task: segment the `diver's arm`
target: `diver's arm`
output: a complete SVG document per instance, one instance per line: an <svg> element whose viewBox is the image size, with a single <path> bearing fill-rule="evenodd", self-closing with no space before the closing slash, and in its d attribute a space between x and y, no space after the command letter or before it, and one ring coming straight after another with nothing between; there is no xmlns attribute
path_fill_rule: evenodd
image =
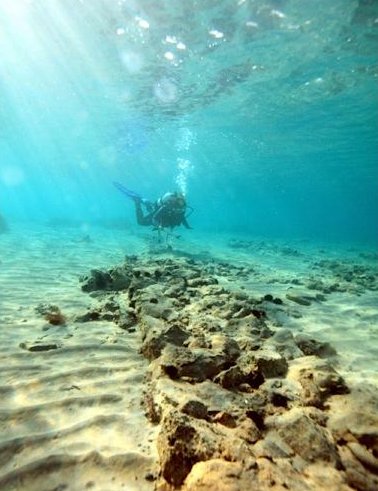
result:
<svg viewBox="0 0 378 491"><path fill-rule="evenodd" d="M140 200L134 200L135 205L135 209L137 222L139 225L146 226L152 225L152 217L151 213L146 215L143 214L143 212Z"/></svg>
<svg viewBox="0 0 378 491"><path fill-rule="evenodd" d="M162 225L162 215L164 212L164 206L159 206L161 207L157 207L154 211L151 212L151 218L152 224L156 227L161 227Z"/></svg>
<svg viewBox="0 0 378 491"><path fill-rule="evenodd" d="M192 228L188 223L185 217L184 217L182 221L182 225L184 225L184 227L188 229L192 229Z"/></svg>

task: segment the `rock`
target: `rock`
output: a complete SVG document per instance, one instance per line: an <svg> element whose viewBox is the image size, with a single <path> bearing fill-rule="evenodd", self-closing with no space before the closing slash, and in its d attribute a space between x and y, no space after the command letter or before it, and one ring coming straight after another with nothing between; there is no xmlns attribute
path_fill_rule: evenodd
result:
<svg viewBox="0 0 378 491"><path fill-rule="evenodd" d="M153 284L144 288L134 296L133 294L133 300L137 302L136 310L140 317L147 316L165 320L167 321L177 318L175 301L171 298L164 296L163 291L163 286L159 284Z"/></svg>
<svg viewBox="0 0 378 491"><path fill-rule="evenodd" d="M167 345L163 351L159 363L164 373L174 379L182 378L194 382L200 382L208 379L212 379L222 371L230 363L224 353L214 354L205 349L199 349L191 350L184 348L175 347L171 345Z"/></svg>
<svg viewBox="0 0 378 491"><path fill-rule="evenodd" d="M290 329L278 329L269 339L265 344L265 348L271 347L285 358L288 360L291 360L303 356L303 353L296 343L293 335Z"/></svg>
<svg viewBox="0 0 378 491"><path fill-rule="evenodd" d="M315 355L321 358L325 358L333 356L337 354L336 350L327 342L321 342L313 339L309 336L304 334L298 334L295 338L295 342L301 351L306 355Z"/></svg>
<svg viewBox="0 0 378 491"><path fill-rule="evenodd" d="M138 324L141 335L141 338L144 343L148 335L155 334L160 334L167 327L167 323L162 319L157 318L147 315L143 315L145 316L140 316Z"/></svg>
<svg viewBox="0 0 378 491"><path fill-rule="evenodd" d="M233 366L228 369L221 372L214 378L214 382L220 384L223 388L229 389L237 387L244 383L246 383L248 378L241 370L238 366Z"/></svg>
<svg viewBox="0 0 378 491"><path fill-rule="evenodd" d="M253 449L254 453L256 457L266 457L270 459L284 458L288 458L292 457L296 454L291 447L281 438L277 432L271 431L266 435L264 439L258 441L255 445Z"/></svg>
<svg viewBox="0 0 378 491"><path fill-rule="evenodd" d="M276 331L271 338L271 341L276 342L274 343L281 344L290 343L295 339L291 330L286 328L281 328Z"/></svg>
<svg viewBox="0 0 378 491"><path fill-rule="evenodd" d="M245 292L241 291L235 291L234 290L233 295L236 300L242 301L246 301L248 300L248 296ZM224 292L225 292L224 288L223 291Z"/></svg>
<svg viewBox="0 0 378 491"><path fill-rule="evenodd" d="M330 365L325 364L314 369L301 369L299 380L303 388L303 394L302 399L304 404L310 406L314 406L319 408L323 408L325 402L331 395L340 394L345 394L349 392L349 390L343 379Z"/></svg>
<svg viewBox="0 0 378 491"><path fill-rule="evenodd" d="M272 378L266 380L259 388L261 392L266 393L268 399L274 406L278 406L287 407L289 402L300 401L301 391L301 385L293 381L287 379L277 378Z"/></svg>
<svg viewBox="0 0 378 491"><path fill-rule="evenodd" d="M178 283L168 287L163 292L165 296L173 298L178 298L184 294L187 287L187 282L183 277L182 281L178 282Z"/></svg>
<svg viewBox="0 0 378 491"><path fill-rule="evenodd" d="M306 286L308 289L313 290L323 291L324 287L324 284L321 279L311 279L307 282Z"/></svg>
<svg viewBox="0 0 378 491"><path fill-rule="evenodd" d="M342 474L329 464L322 462L321 463L309 464L299 457L297 456L290 458L279 458L272 460L264 457L257 459L258 471L256 478L258 487L258 491L284 490L297 491L352 491L350 487L345 484Z"/></svg>
<svg viewBox="0 0 378 491"><path fill-rule="evenodd" d="M130 287L131 281L131 276L129 270L122 267L117 267L109 270L110 276L110 282L106 289L114 291L121 291L126 290Z"/></svg>
<svg viewBox="0 0 378 491"><path fill-rule="evenodd" d="M366 387L362 390L361 388L353 388L350 394L342 396L335 396L329 402L329 417L327 425L334 435L336 441L353 442L358 442L368 449L372 455L378 456L378 398L375 387L371 388Z"/></svg>
<svg viewBox="0 0 378 491"><path fill-rule="evenodd" d="M98 290L104 290L117 291L126 289L129 287L131 280L130 276L121 268L116 268L108 271L103 271L95 269L91 271L89 276L85 276L80 278L82 285L81 289L85 292L90 292Z"/></svg>
<svg viewBox="0 0 378 491"><path fill-rule="evenodd" d="M277 297L273 299L273 303L275 303L277 305L283 305L283 300Z"/></svg>
<svg viewBox="0 0 378 491"><path fill-rule="evenodd" d="M109 273L98 270L91 270L90 275L88 276L81 277L80 280L83 283L81 287L82 291L86 292L90 292L98 290L103 290L107 289L107 285L110 283L111 279Z"/></svg>
<svg viewBox="0 0 378 491"><path fill-rule="evenodd" d="M254 353L254 359L259 371L265 379L270 378L282 377L286 375L288 369L288 365L287 360L278 353L272 350L268 350L264 348Z"/></svg>
<svg viewBox="0 0 378 491"><path fill-rule="evenodd" d="M142 404L144 411L146 417L151 423L156 424L160 423L162 415L162 411L160 406L155 402L153 388L150 384L144 393L143 397Z"/></svg>
<svg viewBox="0 0 378 491"><path fill-rule="evenodd" d="M182 405L180 409L183 413L198 419L202 419L207 420L208 418L208 412L207 407L200 401L191 399L182 404Z"/></svg>
<svg viewBox="0 0 378 491"><path fill-rule="evenodd" d="M96 321L101 319L101 312L97 309L90 309L84 314L78 315L74 317L75 322L83 322L83 323L87 322Z"/></svg>
<svg viewBox="0 0 378 491"><path fill-rule="evenodd" d="M267 339L273 335L274 331L270 330L268 326L264 325L260 325L260 329L259 336L261 339Z"/></svg>
<svg viewBox="0 0 378 491"><path fill-rule="evenodd" d="M277 305L282 305L283 303L282 299L273 297L274 296L270 294L266 294L261 300L262 301L273 303Z"/></svg>
<svg viewBox="0 0 378 491"><path fill-rule="evenodd" d="M298 304L305 306L310 306L311 304L311 300L308 298L307 297L292 293L287 293L286 296L287 299L292 301Z"/></svg>
<svg viewBox="0 0 378 491"><path fill-rule="evenodd" d="M125 311L120 311L119 319L115 320L120 328L128 331L136 325L138 321L136 314L132 309L129 309Z"/></svg>
<svg viewBox="0 0 378 491"><path fill-rule="evenodd" d="M34 343L29 343L25 342L27 343L20 343L19 348L27 350L32 352L43 351L48 351L57 349L61 347L61 344L57 343L38 343L40 342Z"/></svg>
<svg viewBox="0 0 378 491"><path fill-rule="evenodd" d="M260 365L260 368L256 361L256 355L260 351L247 352L241 356L238 360L238 366L242 373L244 377L244 382L241 383L247 383L250 387L254 388L258 388L264 381L264 375Z"/></svg>
<svg viewBox="0 0 378 491"><path fill-rule="evenodd" d="M196 288L204 286L219 284L217 279L210 276L207 277L201 277L190 279L187 281L188 287L192 287L190 288L196 287Z"/></svg>
<svg viewBox="0 0 378 491"><path fill-rule="evenodd" d="M244 440L236 435L230 438L229 429L219 425L215 425L200 419L194 419L173 409L164 415L161 425L161 430L158 437L158 450L162 475L169 484L177 487L181 486L195 464L199 462L221 457L225 459L238 461L248 467L252 465L254 461L250 446Z"/></svg>
<svg viewBox="0 0 378 491"><path fill-rule="evenodd" d="M210 349L202 348L195 348L191 349L185 348L174 348L173 346L167 345L162 354L160 365L164 372L173 379L183 377L188 380L200 382L206 379L212 379L222 371L234 365L239 355L240 351L237 342L225 336L216 335L211 337L210 342Z"/></svg>
<svg viewBox="0 0 378 491"><path fill-rule="evenodd" d="M364 467L378 475L378 459L363 446L357 442L350 442L346 444L352 452L355 457L361 462Z"/></svg>
<svg viewBox="0 0 378 491"><path fill-rule="evenodd" d="M318 358L331 356L335 353L328 343L320 343L308 336L299 335L294 338L291 329L270 330L264 307L268 308L269 322L279 324L296 306L275 307L272 303L281 304L270 293L258 302L242 291L232 292L223 287L224 281L247 276L254 270L226 263L165 258L130 261L121 267L92 275L92 286L106 290L96 295L101 303L90 315L124 324L126 328L137 326L142 340L141 351L150 362L147 375L148 385L144 393L143 406L147 418L154 424L160 423L157 445L160 465L155 489L168 491L179 488L185 490L265 491L290 489L294 491L327 489L331 491L351 491L351 485L362 491L363 486L373 489L377 464L378 438L373 409L367 418L355 412L358 422L334 405L336 401L345 401L348 390L344 381L327 360ZM316 292L308 292L301 285L288 290L288 295L298 296L300 305L322 300ZM341 468L339 452L343 454L344 472ZM109 293L116 285L120 292ZM353 276L363 274L353 270ZM345 475L351 484L345 484Z"/></svg>
<svg viewBox="0 0 378 491"><path fill-rule="evenodd" d="M188 416L172 409L163 419L162 424L157 443L162 475L167 482L174 486L178 486L182 485L185 479L190 472L194 464L203 460L208 460L217 452L218 444L217 436L205 425L194 425L192 421Z"/></svg>
<svg viewBox="0 0 378 491"><path fill-rule="evenodd" d="M211 337L211 343L210 348L214 353L218 353L223 355L226 359L229 364L234 364L240 354L240 349L237 342L233 339L224 335L215 335Z"/></svg>
<svg viewBox="0 0 378 491"><path fill-rule="evenodd" d="M237 462L228 462L222 459L212 459L205 462L199 462L194 465L183 486L182 491L257 491L257 486L254 481L255 474L253 468L255 463L252 461L248 468Z"/></svg>
<svg viewBox="0 0 378 491"><path fill-rule="evenodd" d="M335 443L332 438L331 434L325 429L317 424L300 408L294 408L278 416L267 417L265 421L267 428L276 431L277 433L288 446L292 448L295 453L308 462L314 462L319 461L329 462L336 466L340 461Z"/></svg>
<svg viewBox="0 0 378 491"><path fill-rule="evenodd" d="M255 443L261 438L261 434L260 430L257 426L253 419L248 416L249 412L244 415L240 415L238 419L238 423L235 429L234 435L245 441L249 444Z"/></svg>
<svg viewBox="0 0 378 491"><path fill-rule="evenodd" d="M161 331L157 330L156 327L148 331L144 338L141 349L141 353L150 361L160 356L162 351L167 344L170 343L177 346L182 346L189 336L179 325L173 325L166 327L162 327L165 323L161 323Z"/></svg>
<svg viewBox="0 0 378 491"><path fill-rule="evenodd" d="M359 491L376 491L378 488L378 477L375 475L367 471L363 465L353 453L349 447L345 446L339 447L339 452L342 464L345 470L346 480L350 487Z"/></svg>
<svg viewBox="0 0 378 491"><path fill-rule="evenodd" d="M237 420L230 413L223 411L221 411L214 416L212 420L214 423L218 423L226 427L231 428L236 428L237 426Z"/></svg>
<svg viewBox="0 0 378 491"><path fill-rule="evenodd" d="M256 351L261 348L263 341L259 339L252 338L251 336L243 336L242 338L238 337L238 343L240 347L241 351L247 353L252 351Z"/></svg>
<svg viewBox="0 0 378 491"><path fill-rule="evenodd" d="M128 287L130 294L133 295L136 291L148 288L149 286L157 283L161 276L161 271L160 273L152 267L145 265L137 266L139 265L135 265L127 272L131 279L130 283Z"/></svg>

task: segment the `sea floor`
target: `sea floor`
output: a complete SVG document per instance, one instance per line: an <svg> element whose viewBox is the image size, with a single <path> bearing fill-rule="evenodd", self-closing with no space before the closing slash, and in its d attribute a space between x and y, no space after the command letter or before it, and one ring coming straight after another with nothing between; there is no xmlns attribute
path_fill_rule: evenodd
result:
<svg viewBox="0 0 378 491"><path fill-rule="evenodd" d="M214 289L206 291L189 279L188 291L194 300L186 300L180 308L195 311L197 325L191 333L198 340L202 317L207 323L208 317L193 304L204 301L201 295L219 296L216 311L222 319L227 319L227 299L222 292L227 291L243 299L252 297L255 306L247 316L260 318L270 333L291 331L290 337L305 334L322 343L328 343L337 351L331 364L352 391L365 387L369 394L378 388L378 251L357 245L315 243L308 240L277 240L231 235L200 234L194 231L184 231L182 237L169 237L167 249L164 237L160 243L155 233L142 229L125 230L110 227L80 228L66 226L14 225L8 232L0 235L0 490L76 491L87 489L104 490L143 490L180 488L190 469L177 481L171 478L162 450L161 415L154 418L146 401L150 400L148 391L163 383L164 375L153 354L141 351L142 341L138 322L133 326L120 326L118 316L104 315L104 300L113 304L113 311L121 305L121 294L113 295L110 286L105 284L106 298L95 287L82 291L83 277L91 278L91 270L108 271L124 263L126 257L143 270L163 264L175 269L175 276L188 276L188 271L206 268L206 275L213 280L201 286ZM196 379L191 374L172 377L167 369L165 375L187 384L189 392L194 385L215 384L211 375ZM336 480L335 489L360 489L351 480L341 483ZM233 337L221 321L216 334ZM207 489L192 477L196 484L185 483L186 489ZM161 319L172 325L180 318L168 316ZM287 357L290 368L297 363L297 355ZM206 390L195 396L206 403ZM170 389L158 389L167 397ZM154 382L155 367L160 374ZM191 465L201 459L194 457ZM373 460L375 454L368 448Z"/></svg>

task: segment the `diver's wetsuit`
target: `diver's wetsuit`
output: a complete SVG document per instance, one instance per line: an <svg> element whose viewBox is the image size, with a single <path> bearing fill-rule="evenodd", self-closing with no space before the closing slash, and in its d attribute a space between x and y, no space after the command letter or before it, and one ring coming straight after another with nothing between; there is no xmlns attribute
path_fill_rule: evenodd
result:
<svg viewBox="0 0 378 491"><path fill-rule="evenodd" d="M135 205L137 224L144 226L154 226L158 228L173 228L182 225L188 229L191 228L188 223L185 216L185 208L174 208L168 204L163 204L159 206L158 203L147 203L146 206L149 214L144 215L142 207L142 200L134 200Z"/></svg>

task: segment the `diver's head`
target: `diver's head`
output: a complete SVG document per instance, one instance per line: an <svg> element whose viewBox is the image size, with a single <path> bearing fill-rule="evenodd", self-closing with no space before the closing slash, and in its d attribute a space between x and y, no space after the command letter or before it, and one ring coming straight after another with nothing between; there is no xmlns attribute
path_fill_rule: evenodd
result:
<svg viewBox="0 0 378 491"><path fill-rule="evenodd" d="M158 201L160 201L162 205L166 205L173 208L178 209L185 209L186 207L186 202L184 194L180 192L168 192Z"/></svg>

